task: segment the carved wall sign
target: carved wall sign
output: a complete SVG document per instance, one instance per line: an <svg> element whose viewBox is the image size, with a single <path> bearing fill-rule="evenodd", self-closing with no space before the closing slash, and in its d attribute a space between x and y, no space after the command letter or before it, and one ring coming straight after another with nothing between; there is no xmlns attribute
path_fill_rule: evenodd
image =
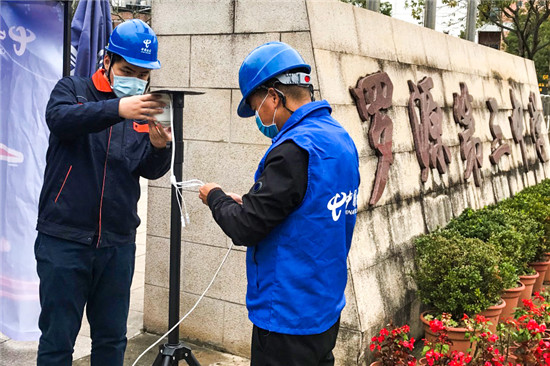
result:
<svg viewBox="0 0 550 366"><path fill-rule="evenodd" d="M487 107L490 112L490 117L489 124L491 133L493 137L493 140L491 144L491 153L489 157L490 160L493 165L497 165L503 155L510 155L511 151L510 146L506 143L503 142L504 137L503 136L502 130L499 125L495 125L494 121L498 110L498 104L495 98L489 98L486 102Z"/></svg>
<svg viewBox="0 0 550 366"><path fill-rule="evenodd" d="M378 158L378 164L376 172L375 180L369 204L373 205L377 203L381 197L387 183L390 165L393 163L392 144L393 130L393 123L391 119L387 114L383 114L381 110L386 110L392 105L393 85L387 73L383 72L380 72L362 77L357 83L356 88L350 88L350 92L355 100L360 117L362 121L371 121L368 134L369 142L370 146L374 149Z"/></svg>
<svg viewBox="0 0 550 366"><path fill-rule="evenodd" d="M393 134L393 122L386 112L392 106L393 84L387 73L379 71L359 79L355 88L350 86L350 93L354 99L361 120L365 122L371 121L368 131L368 139L378 158L375 180L369 203L374 206L381 197L387 184L390 166L393 162L392 142ZM410 93L407 108L414 141L415 151L421 170L421 179L423 183L427 181L430 169L437 169L440 174L445 174L451 161L450 149L442 142L442 127L443 113L431 94L434 84L431 77L425 77L416 84L412 80L407 81ZM464 82L460 82L460 93L453 93L453 120L465 129L459 134L461 158L465 163L464 180L468 179L473 175L475 185L479 187L482 181L481 169L483 165L483 145L480 138L475 137L475 124L472 105L473 97L469 94L468 87ZM485 103L490 113L489 124L492 137L490 160L493 165L497 165L503 156L511 154L511 147L505 140L501 127L495 123L499 107L495 98L488 98ZM530 118L530 135L534 143L537 155L541 162L547 162L550 158L545 142L545 135L543 129L543 117L541 111L537 110L535 93L530 93L528 107ZM528 159L524 142L523 110L512 89L509 90L513 111L508 118L511 126L512 136L516 144L520 145L524 167L528 169Z"/></svg>
<svg viewBox="0 0 550 366"><path fill-rule="evenodd" d="M523 135L524 127L523 129L522 107L520 103L516 98L514 93L512 89L510 89L510 97L512 105L512 115L508 117L511 126L512 134L515 143L520 145L524 167L528 169L528 160L525 148L524 136Z"/></svg>
<svg viewBox="0 0 550 366"><path fill-rule="evenodd" d="M473 97L469 94L467 86L464 82L459 82L461 94L453 93L453 116L456 123L464 127L464 131L459 133L461 158L466 164L464 175L466 181L473 173L476 186L481 186L481 168L483 164L483 154L481 140L473 136L475 132L475 121L472 114L472 108L471 104Z"/></svg>
<svg viewBox="0 0 550 366"><path fill-rule="evenodd" d="M441 109L434 100L430 91L433 87L433 80L429 77L424 77L417 85L409 79L408 83L410 95L408 105L409 119L411 126L415 145L416 153L421 169L421 176L422 182L426 182L428 177L429 169L437 168L440 174L446 173L450 162L450 150L442 141L442 113Z"/></svg>
<svg viewBox="0 0 550 366"><path fill-rule="evenodd" d="M548 156L542 135L543 134L542 127L543 117L541 111L536 109L535 95L532 91L529 96L528 110L530 117L530 134L532 138L539 160L544 163L544 162L548 161Z"/></svg>

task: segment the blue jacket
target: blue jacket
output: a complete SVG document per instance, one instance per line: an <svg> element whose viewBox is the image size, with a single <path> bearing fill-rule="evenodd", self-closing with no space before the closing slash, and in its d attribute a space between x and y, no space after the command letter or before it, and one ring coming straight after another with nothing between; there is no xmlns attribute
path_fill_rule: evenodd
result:
<svg viewBox="0 0 550 366"><path fill-rule="evenodd" d="M347 257L351 244L357 209L357 192L360 180L358 168L358 154L351 138L341 125L330 116L331 108L326 101L310 103L299 108L287 121L260 162L256 175L256 180L263 171L264 161L271 150L287 140L291 140L309 153L308 185L305 197L299 207L255 246L247 248L247 305L250 320L258 327L279 333L300 335L319 334L330 328L338 319L345 304L344 292L347 280Z"/></svg>
<svg viewBox="0 0 550 366"><path fill-rule="evenodd" d="M92 78L69 77L61 79L53 89L46 111L46 121L50 131L49 147L47 153L44 180L39 202L38 231L53 236L91 245L95 237L98 242L93 244L101 246L135 243L136 229L140 222L137 212L137 202L140 195L139 176L156 180L169 170L171 153L169 149L156 149L150 144L147 122L126 120L118 116L119 99L115 96L100 69Z"/></svg>

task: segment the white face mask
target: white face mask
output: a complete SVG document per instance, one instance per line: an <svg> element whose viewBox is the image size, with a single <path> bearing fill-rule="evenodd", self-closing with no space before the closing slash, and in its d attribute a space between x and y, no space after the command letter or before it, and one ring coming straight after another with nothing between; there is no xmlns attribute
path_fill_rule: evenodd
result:
<svg viewBox="0 0 550 366"><path fill-rule="evenodd" d="M113 70L113 75L114 75L112 88L114 93L119 97L123 97L137 95L142 95L144 92L148 82L139 78L131 77L117 76Z"/></svg>

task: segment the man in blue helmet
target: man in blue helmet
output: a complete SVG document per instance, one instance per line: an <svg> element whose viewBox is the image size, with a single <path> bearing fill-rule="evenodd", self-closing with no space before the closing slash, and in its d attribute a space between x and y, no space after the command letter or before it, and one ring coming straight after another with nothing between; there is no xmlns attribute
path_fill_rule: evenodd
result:
<svg viewBox="0 0 550 366"><path fill-rule="evenodd" d="M126 346L126 328L129 306L130 287L134 270L136 229L140 222L137 212L137 203L140 193L139 178L157 179L169 170L171 153L167 146L171 138L169 130L157 125L154 115L162 112L163 105L153 95L143 95L152 69L161 68L157 57L158 39L151 28L140 20L132 20L121 24L112 31L104 60L104 68L97 71L91 78L69 77L61 79L52 91L46 112L46 119L50 132L43 186L40 197L35 253L40 284L41 313L38 324L42 332L39 344L37 364L54 366L71 365L74 344L81 325L85 304L92 340L91 365L122 365Z"/></svg>
<svg viewBox="0 0 550 366"><path fill-rule="evenodd" d="M359 184L358 155L353 141L339 123L330 116L331 106L325 101L314 102L310 73L311 69L294 49L282 42L270 42L255 49L246 57L239 71L240 88L243 96L237 111L240 117L255 117L257 126L262 133L272 139L272 144L260 162L255 177L255 182L249 192L242 197L226 193L216 183L209 183L200 188L200 199L210 207L215 220L236 245L247 246L247 305L250 320L254 323L251 350L251 366L326 366L334 364L333 350L338 332L340 314L345 304L344 292L347 280L347 256L350 248L357 210L357 192Z"/></svg>

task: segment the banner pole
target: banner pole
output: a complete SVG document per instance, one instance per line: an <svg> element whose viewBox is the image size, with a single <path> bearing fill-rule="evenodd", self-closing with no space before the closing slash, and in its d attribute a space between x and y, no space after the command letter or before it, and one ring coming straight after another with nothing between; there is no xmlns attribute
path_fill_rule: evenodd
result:
<svg viewBox="0 0 550 366"><path fill-rule="evenodd" d="M64 6L64 15L63 44L63 76L65 77L70 75L70 69L71 47L71 18L70 13L71 0L63 0L62 2Z"/></svg>

